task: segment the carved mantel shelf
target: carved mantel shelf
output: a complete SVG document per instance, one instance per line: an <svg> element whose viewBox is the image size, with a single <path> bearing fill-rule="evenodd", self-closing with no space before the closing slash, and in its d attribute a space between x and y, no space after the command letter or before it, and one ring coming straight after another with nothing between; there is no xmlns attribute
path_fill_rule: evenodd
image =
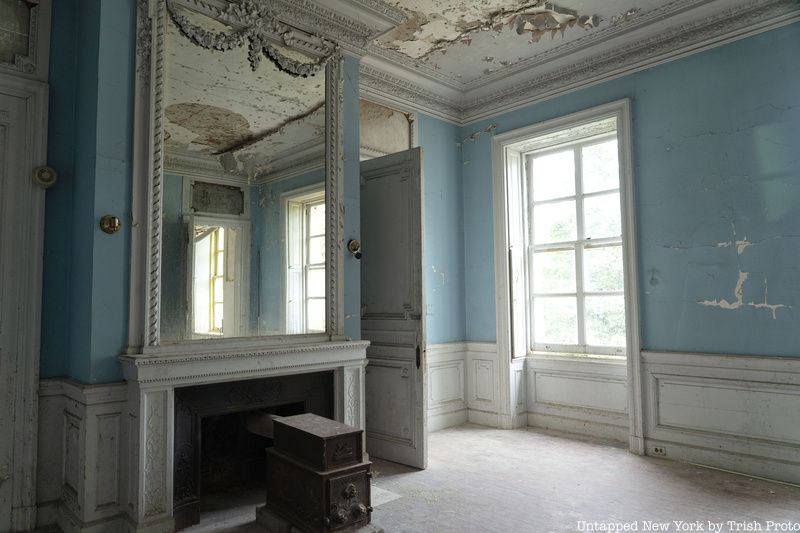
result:
<svg viewBox="0 0 800 533"><path fill-rule="evenodd" d="M125 379L128 383L128 409L129 477L127 504L133 522L131 531L168 532L173 530L174 395L176 388L213 383L237 381L312 372L332 372L334 388L333 401L335 419L363 429L365 421L364 398L364 374L368 341L333 341L307 344L285 344L263 347L251 344L227 348L202 344L181 348L150 349L146 354L120 356Z"/></svg>
<svg viewBox="0 0 800 533"><path fill-rule="evenodd" d="M361 366L365 364L365 351L370 342L364 341L322 342L321 343L241 348L230 350L193 350L189 352L130 355L120 356L126 381L138 383L141 388L161 388L165 386L177 387L299 373L332 370L339 367Z"/></svg>

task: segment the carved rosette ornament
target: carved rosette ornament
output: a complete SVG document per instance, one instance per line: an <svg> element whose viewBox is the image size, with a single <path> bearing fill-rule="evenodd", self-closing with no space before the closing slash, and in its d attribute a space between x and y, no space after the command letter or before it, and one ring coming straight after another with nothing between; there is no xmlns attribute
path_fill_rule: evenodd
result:
<svg viewBox="0 0 800 533"><path fill-rule="evenodd" d="M177 10L172 0L167 0L167 7L173 21L184 35L196 45L209 50L225 51L241 47L247 43L249 48L248 57L251 67L255 71L260 64L263 57L267 57L281 71L297 77L308 77L320 71L337 49L335 44L322 38L305 36L299 40L297 30L280 22L266 0L243 0L231 3L221 10L213 9L215 18L234 27L241 28L230 32L209 30L191 22L188 17ZM290 47L300 44L306 48L311 48L321 57L311 62L300 61L286 55L271 42L277 38L281 39L283 44Z"/></svg>

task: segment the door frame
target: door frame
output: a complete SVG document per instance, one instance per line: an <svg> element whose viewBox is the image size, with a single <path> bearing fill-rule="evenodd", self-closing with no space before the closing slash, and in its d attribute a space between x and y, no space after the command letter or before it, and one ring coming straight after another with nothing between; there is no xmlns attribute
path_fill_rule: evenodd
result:
<svg viewBox="0 0 800 533"><path fill-rule="evenodd" d="M15 236L14 247L29 251L16 257L16 268L20 273L19 311L24 327L17 329L15 361L8 361L16 370L17 386L14 392L17 415L14 419L14 448L11 471L4 473L0 464L0 478L8 476L13 485L13 494L11 504L11 531L34 529L36 520L36 479L38 420L38 396L40 349L42 281L44 230L44 209L45 191L33 182L29 174L27 178L8 182L8 197L18 200L7 206L10 214L23 220L24 230ZM31 169L46 164L48 88L45 82L0 73L0 92L27 100L26 127L28 151L25 166ZM6 120L0 114L0 121ZM0 250L4 256L7 250ZM4 246L11 247L7 241Z"/></svg>

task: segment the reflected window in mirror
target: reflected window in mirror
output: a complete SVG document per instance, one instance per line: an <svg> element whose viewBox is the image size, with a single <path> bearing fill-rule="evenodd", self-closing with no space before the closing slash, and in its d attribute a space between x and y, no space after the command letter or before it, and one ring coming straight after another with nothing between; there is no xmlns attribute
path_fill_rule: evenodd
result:
<svg viewBox="0 0 800 533"><path fill-rule="evenodd" d="M285 285L287 308L287 334L325 332L325 196L322 188L309 193L302 193L287 198L285 207L287 232L285 242L287 259Z"/></svg>

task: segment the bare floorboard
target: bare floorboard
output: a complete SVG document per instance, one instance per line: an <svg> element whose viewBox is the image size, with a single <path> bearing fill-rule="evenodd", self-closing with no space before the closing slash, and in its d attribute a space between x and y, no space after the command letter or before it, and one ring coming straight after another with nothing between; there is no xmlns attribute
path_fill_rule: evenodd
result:
<svg viewBox="0 0 800 533"><path fill-rule="evenodd" d="M800 532L800 488L661 459L639 457L613 445L546 432L531 430L504 431L466 424L431 434L429 440L429 469L421 471L373 458L374 511L373 523L384 528L387 533L568 532L587 530L580 521L633 524L642 532L647 521L668 523L669 531L682 531L673 521L700 522L705 531L737 531L737 524L761 524L765 532L769 521L795 524ZM204 514L202 523L186 532L261 532L253 521L255 505L261 501L255 493L226 509ZM710 529L708 522L723 524L721 529Z"/></svg>

